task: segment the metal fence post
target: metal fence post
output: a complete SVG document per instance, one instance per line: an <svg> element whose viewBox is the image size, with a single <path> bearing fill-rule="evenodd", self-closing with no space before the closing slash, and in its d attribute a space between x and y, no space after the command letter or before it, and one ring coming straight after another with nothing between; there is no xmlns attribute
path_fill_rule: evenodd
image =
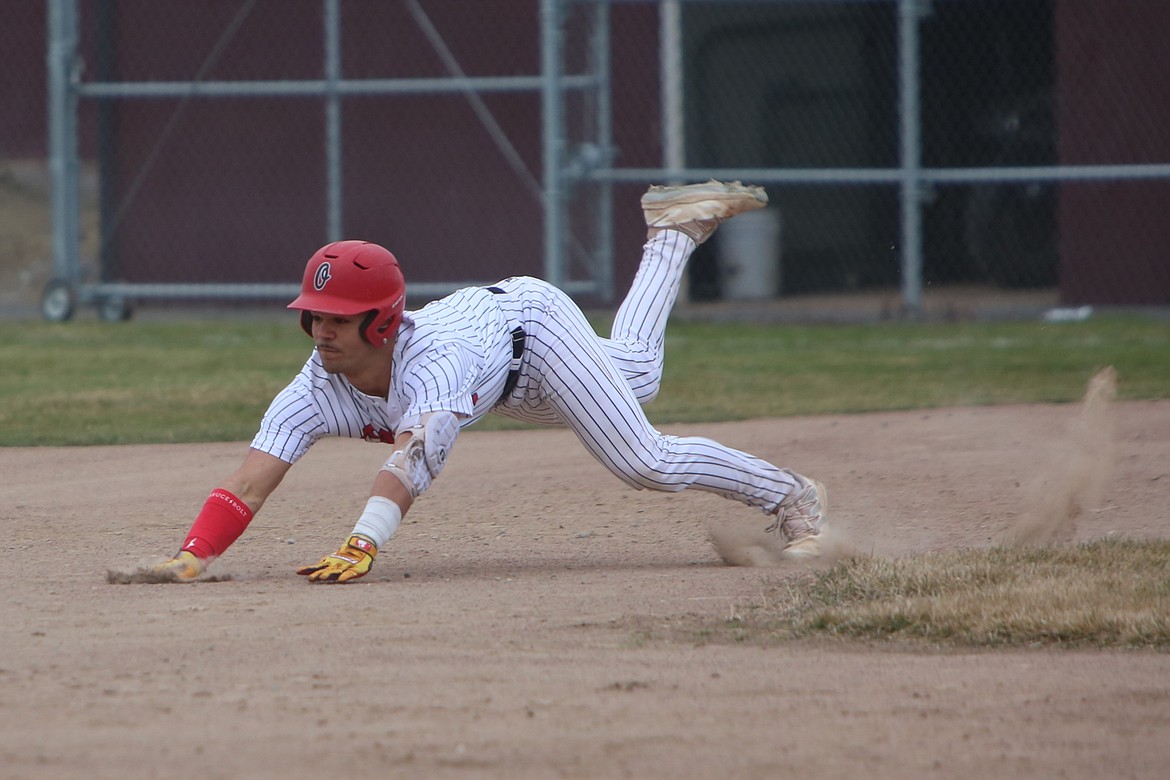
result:
<svg viewBox="0 0 1170 780"><path fill-rule="evenodd" d="M77 121L78 99L73 83L78 35L77 0L50 0L48 7L48 29L49 43L47 48L49 161L52 186L51 204L52 216L53 276L56 283L57 305L65 307L66 319L72 312L74 287L80 280L79 244L80 240L80 199Z"/></svg>
<svg viewBox="0 0 1170 780"><path fill-rule="evenodd" d="M682 12L679 0L661 0L659 7L660 64L662 127L663 168L669 170L682 170L686 168L685 140L684 66L682 51ZM681 183L675 179L671 183Z"/></svg>
<svg viewBox="0 0 1170 780"><path fill-rule="evenodd" d="M612 82L609 24L609 2L597 2L594 8L592 39L592 68L597 80L596 99L597 122L595 143L599 154L598 163L607 166L612 163L613 153ZM613 183L607 181L598 183L597 210L597 248L594 254L596 266L594 270L599 296L605 302L611 302L614 296L614 270Z"/></svg>
<svg viewBox="0 0 1170 780"><path fill-rule="evenodd" d="M542 0L541 9L542 130L543 142L544 225L544 264L546 280L561 288L566 280L564 198L562 168L564 144L564 109L561 91L563 33L561 26L561 0Z"/></svg>
<svg viewBox="0 0 1170 780"><path fill-rule="evenodd" d="M899 24L898 47L900 175L901 245L900 249L902 298L904 313L910 317L918 317L922 307L922 222L921 218L922 192L921 163L919 40L920 0L899 0Z"/></svg>
<svg viewBox="0 0 1170 780"><path fill-rule="evenodd" d="M327 242L335 242L344 239L343 164L343 142L341 101L339 86L342 76L341 59L340 0L323 0L324 33L325 123L325 153L327 192L326 215Z"/></svg>

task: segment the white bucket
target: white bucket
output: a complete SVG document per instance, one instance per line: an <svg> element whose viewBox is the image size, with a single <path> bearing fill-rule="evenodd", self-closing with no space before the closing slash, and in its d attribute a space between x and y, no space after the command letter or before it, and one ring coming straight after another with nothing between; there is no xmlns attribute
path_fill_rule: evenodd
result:
<svg viewBox="0 0 1170 780"><path fill-rule="evenodd" d="M781 216L779 208L771 207L741 214L720 225L717 235L723 297L729 300L756 300L772 298L780 294L781 278Z"/></svg>

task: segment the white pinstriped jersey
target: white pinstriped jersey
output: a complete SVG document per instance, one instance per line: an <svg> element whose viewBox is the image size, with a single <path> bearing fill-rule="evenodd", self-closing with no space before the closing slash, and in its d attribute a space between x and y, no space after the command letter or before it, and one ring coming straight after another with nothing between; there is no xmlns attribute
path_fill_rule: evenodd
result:
<svg viewBox="0 0 1170 780"><path fill-rule="evenodd" d="M696 245L681 232L664 230L647 242L633 285L617 311L609 339L597 335L580 309L564 292L541 280L518 276L497 283L498 294L483 288L467 288L405 316L394 351L389 399L372 398L355 390L343 376L325 373L315 352L299 375L272 403L251 446L291 463L300 458L314 441L326 435L388 440L427 412L451 411L468 425L489 411L540 424L566 424L599 462L633 488L672 491L694 488L716 493L772 514L796 484L791 474L761 459L705 438L664 435L652 427L640 405L656 397L661 379L666 323L678 293L686 262ZM512 363L512 329L522 327L526 337L516 385L501 399Z"/></svg>
<svg viewBox="0 0 1170 780"><path fill-rule="evenodd" d="M348 437L390 443L395 435L414 424L425 412L452 411L467 425L485 415L502 395L512 358L512 330L493 293L483 288L466 288L413 312L405 312L395 347L388 398L373 398L356 389L343 375L326 373L315 350L297 377L271 402L251 446L293 464L315 441L324 436Z"/></svg>

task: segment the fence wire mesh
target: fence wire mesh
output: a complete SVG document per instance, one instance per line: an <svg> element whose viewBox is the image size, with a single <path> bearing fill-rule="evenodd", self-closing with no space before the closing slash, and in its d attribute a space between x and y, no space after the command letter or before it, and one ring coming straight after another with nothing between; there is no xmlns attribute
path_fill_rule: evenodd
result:
<svg viewBox="0 0 1170 780"><path fill-rule="evenodd" d="M604 303L633 276L643 229L636 199L654 181L753 174L768 186L773 205L765 222L729 224L694 257L688 293L696 301L900 289L972 286L988 291L1044 290L1062 304L1169 304L1170 231L1163 216L1170 192L1170 51L1163 44L1170 6L1160 0L824 0L612 2L382 0L208 0L199 4L145 0L21 0L7 7L0 48L6 110L0 117L0 278L4 307L36 296L51 277L66 274L71 285L154 285L179 297L188 284L295 284L306 257L324 241L353 236L384 243L399 255L412 284L423 292L520 273L557 276L587 301ZM76 106L78 220L74 267L54 266L49 213L52 172L49 113L52 13L71 4L78 12L68 88ZM920 255L908 264L906 208L916 209ZM911 14L915 43L906 59L906 15ZM566 251L562 265L548 265L556 246Z"/></svg>

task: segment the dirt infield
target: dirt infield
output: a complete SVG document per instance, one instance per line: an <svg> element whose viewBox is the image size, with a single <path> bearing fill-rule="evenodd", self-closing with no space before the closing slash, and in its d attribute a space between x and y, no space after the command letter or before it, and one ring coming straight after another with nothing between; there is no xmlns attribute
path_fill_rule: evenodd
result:
<svg viewBox="0 0 1170 780"><path fill-rule="evenodd" d="M650 639L640 627L703 628L755 603L793 568L725 566L707 537L708 523L754 535L767 518L709 495L631 492L593 463L566 430L464 434L442 479L412 514L369 578L347 586L309 586L291 570L334 548L354 521L384 448L348 441L325 441L294 469L246 534L211 570L225 581L177 585L107 585L106 571L174 550L211 486L243 456L244 444L64 449L0 449L5 597L0 608L0 778L283 778L287 777L550 778L907 778L1163 778L1170 761L1170 655L1155 652L1029 650L958 652L820 640L764 646ZM986 545L1021 513L1035 475L1067 461L1077 406L1025 406L801 418L667 428L716 438L819 477L830 486L834 519L861 551L886 556ZM1081 516L1073 538L1170 536L1170 402L1130 402L1113 406L1112 474L1098 505Z"/></svg>

